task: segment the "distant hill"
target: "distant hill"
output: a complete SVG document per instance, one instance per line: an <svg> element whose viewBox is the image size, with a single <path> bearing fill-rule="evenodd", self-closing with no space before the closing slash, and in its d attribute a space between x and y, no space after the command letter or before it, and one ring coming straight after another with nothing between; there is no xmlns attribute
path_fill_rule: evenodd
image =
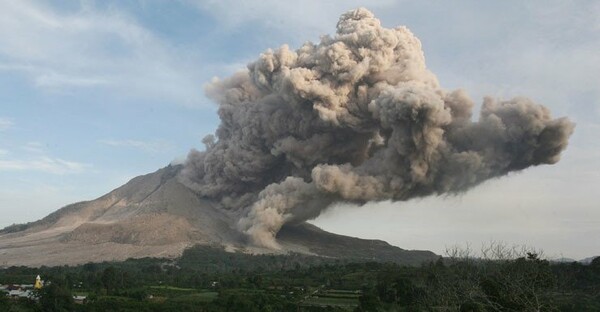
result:
<svg viewBox="0 0 600 312"><path fill-rule="evenodd" d="M574 260L576 259L561 257L563 258L551 259L550 261L554 263L568 263L577 262L582 264L587 265L591 264L592 261L599 256L593 256L591 257L586 258L579 260Z"/></svg>
<svg viewBox="0 0 600 312"><path fill-rule="evenodd" d="M334 258L348 258L381 261L389 261L410 265L417 265L424 261L437 259L437 255L429 251L404 250L379 240L367 240L328 233L311 224L305 223L284 227L277 236L278 242L282 247L281 252L246 245L246 237L235 229L235 220L222 210L216 208L212 202L200 197L179 182L176 177L182 166L168 166L153 173L136 177L124 185L97 199L68 205L35 222L10 226L0 230L0 266L25 265L30 266L76 264L146 257L161 257L174 258L180 256L185 249L194 245L223 246L226 250L249 253L283 253L292 252Z"/></svg>
<svg viewBox="0 0 600 312"><path fill-rule="evenodd" d="M600 256L594 256L590 257L577 261L583 264L587 265L591 264L592 261L597 258L600 257Z"/></svg>

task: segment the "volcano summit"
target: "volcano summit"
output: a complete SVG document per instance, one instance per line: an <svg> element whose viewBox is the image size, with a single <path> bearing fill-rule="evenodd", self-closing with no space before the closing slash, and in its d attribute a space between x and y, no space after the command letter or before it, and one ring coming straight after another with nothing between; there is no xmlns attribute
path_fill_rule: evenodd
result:
<svg viewBox="0 0 600 312"><path fill-rule="evenodd" d="M0 231L0 266L25 265L30 266L76 264L146 257L162 257L173 258L181 255L184 249L197 244L223 247L227 250L251 253L276 253L293 252L331 257L392 261L400 263L417 265L422 261L436 259L436 255L428 251L407 251L390 245L382 241L353 238L329 233L307 223L285 226L278 234L277 240L283 250L276 251L250 246L245 235L234 228L237 221L216 207L213 203L202 198L177 181L177 175L183 169L181 165L166 167L153 173L137 177L120 187L96 200L69 205L36 222L10 226Z"/></svg>

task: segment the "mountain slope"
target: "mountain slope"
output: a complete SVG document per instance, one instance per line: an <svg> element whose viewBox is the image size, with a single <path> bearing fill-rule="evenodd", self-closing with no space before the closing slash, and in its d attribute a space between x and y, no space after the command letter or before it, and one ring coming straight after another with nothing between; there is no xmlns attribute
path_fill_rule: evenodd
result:
<svg viewBox="0 0 600 312"><path fill-rule="evenodd" d="M40 220L26 224L10 226L0 231L0 266L23 265L31 266L73 264L144 257L177 257L188 247L198 244L222 246L229 250L258 253L265 253L274 251L246 246L246 238L235 229L235 221L225 212L214 207L211 202L200 197L176 180L181 166L168 166L153 173L137 177L122 186L95 200L76 203L62 208ZM282 252L292 251L329 257L348 257L361 259L393 261L408 264L417 264L425 260L436 259L436 255L427 251L407 251L390 245L382 241L353 238L329 233L307 223L284 227L278 235L278 241L283 248Z"/></svg>

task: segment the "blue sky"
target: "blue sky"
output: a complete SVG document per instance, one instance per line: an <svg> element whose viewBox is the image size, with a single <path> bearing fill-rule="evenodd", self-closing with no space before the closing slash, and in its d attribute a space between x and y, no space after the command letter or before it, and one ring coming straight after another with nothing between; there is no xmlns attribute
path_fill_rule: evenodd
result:
<svg viewBox="0 0 600 312"><path fill-rule="evenodd" d="M0 216L0 226L36 220L71 202L96 198L140 174L151 172L185 156L190 148L201 146L200 139L218 126L216 107L203 94L203 85L213 77L224 77L242 68L266 49L288 44L293 48L308 40L317 41L320 35L333 33L339 14L362 5L373 11L387 28L405 24L421 39L427 63L445 89L464 88L479 104L484 95L505 98L524 95L548 106L555 116L568 116L578 124L569 146L558 165L534 168L512 176L489 182L459 197L430 198L406 203L378 203L359 207L336 206L314 222L325 229L354 236L384 239L401 247L442 252L445 246L469 242L476 248L484 241L495 240L535 246L554 256L585 257L600 251L600 192L600 139L600 4L596 1L452 1L314 1L151 1L5 1L0 4Z"/></svg>

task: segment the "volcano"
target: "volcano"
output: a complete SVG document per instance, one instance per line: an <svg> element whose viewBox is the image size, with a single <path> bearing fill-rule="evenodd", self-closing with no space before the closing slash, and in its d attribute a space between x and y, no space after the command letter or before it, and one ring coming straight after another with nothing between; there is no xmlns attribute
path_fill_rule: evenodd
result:
<svg viewBox="0 0 600 312"><path fill-rule="evenodd" d="M553 118L549 109L523 96L507 100L485 97L477 118L473 116L474 102L463 89L445 90L426 65L421 43L407 27L384 28L374 14L363 7L341 14L334 36L322 36L319 43L306 42L295 51L285 44L276 50L268 49L246 67L227 78L213 80L205 86L206 95L217 104L220 123L216 131L203 139L205 150L191 150L182 166L169 166L151 174L135 178L123 186L95 200L67 206L37 222L5 228L0 234L0 265L26 264L31 265L68 264L139 257L176 257L187 247L198 244L221 246L227 250L251 253L284 253L293 252L331 257L346 257L414 264L437 257L432 252L403 250L380 241L358 239L328 233L308 223L336 203L362 204L380 201L400 202L428 196L463 193L487 180L498 178L530 167L557 163L576 125L565 117Z"/></svg>
<svg viewBox="0 0 600 312"><path fill-rule="evenodd" d="M175 258L181 255L185 249L195 245L205 245L221 247L230 252L286 254L292 252L334 258L348 258L373 261L390 261L413 266L437 258L435 254L429 251L404 250L379 240L368 240L333 234L305 222L284 226L276 238L282 249L274 250L254 246L248 243L247 237L236 228L234 219L209 200L203 198L179 182L177 176L183 167L179 165L170 165L153 173L136 177L124 185L97 199L68 205L35 222L10 226L0 230L0 266L26 265L31 266L75 265L89 262L118 261L130 258L155 257Z"/></svg>

